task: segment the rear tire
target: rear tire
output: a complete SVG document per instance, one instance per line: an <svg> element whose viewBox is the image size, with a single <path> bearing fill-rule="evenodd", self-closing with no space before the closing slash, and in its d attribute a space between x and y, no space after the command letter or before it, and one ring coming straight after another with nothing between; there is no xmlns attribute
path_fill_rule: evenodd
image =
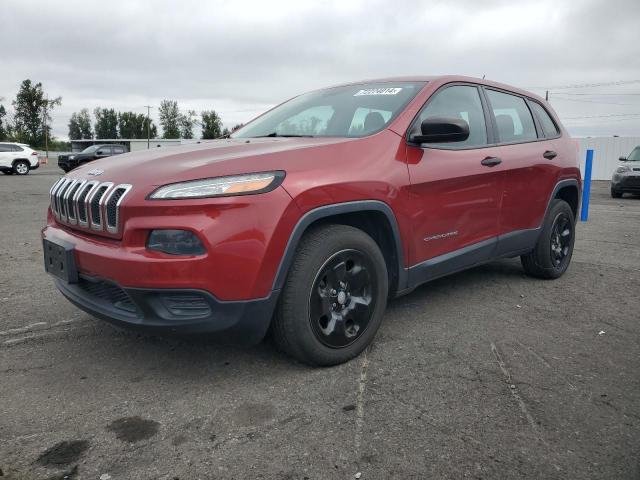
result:
<svg viewBox="0 0 640 480"><path fill-rule="evenodd" d="M343 363L360 354L372 341L382 321L388 294L388 278L385 260L376 242L361 230L346 225L329 225L313 229L304 235L298 247L281 295L272 327L273 339L280 350L305 363L315 366L327 366Z"/></svg>
<svg viewBox="0 0 640 480"><path fill-rule="evenodd" d="M537 278L550 279L559 278L568 268L572 255L575 238L575 224L573 211L566 201L559 199L554 199L544 220L542 230L535 248L528 254L521 256L521 262L524 269L527 274Z"/></svg>
<svg viewBox="0 0 640 480"><path fill-rule="evenodd" d="M30 166L28 162L23 160L19 160L14 163L13 168L13 172L18 175L25 175L29 173L30 167Z"/></svg>
<svg viewBox="0 0 640 480"><path fill-rule="evenodd" d="M611 197L614 198L620 198L623 196L623 192L618 191L611 187Z"/></svg>

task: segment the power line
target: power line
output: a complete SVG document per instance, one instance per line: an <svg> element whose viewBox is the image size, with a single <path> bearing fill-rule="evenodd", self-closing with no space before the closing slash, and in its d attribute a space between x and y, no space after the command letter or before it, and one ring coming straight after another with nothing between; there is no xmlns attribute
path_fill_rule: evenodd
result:
<svg viewBox="0 0 640 480"><path fill-rule="evenodd" d="M640 93L632 92L634 93L585 93L563 92L549 92L555 95L578 96L640 96Z"/></svg>
<svg viewBox="0 0 640 480"><path fill-rule="evenodd" d="M606 82L596 83L592 83L574 84L558 86L548 86L528 87L524 87L531 89L546 89L550 90L584 88L596 87L607 86L613 86L633 84L640 83L640 79L636 80L622 80Z"/></svg>
<svg viewBox="0 0 640 480"><path fill-rule="evenodd" d="M570 98L566 98L555 96L554 95L554 100L570 101L574 102L587 103L595 104L610 105L624 105L628 106L635 105L637 104L629 103L609 102L593 100L580 99Z"/></svg>
<svg viewBox="0 0 640 480"><path fill-rule="evenodd" d="M627 113L623 114L617 114L597 115L589 116L567 117L563 117L563 120L572 119L577 119L598 118L623 117L631 117L640 116L640 113Z"/></svg>

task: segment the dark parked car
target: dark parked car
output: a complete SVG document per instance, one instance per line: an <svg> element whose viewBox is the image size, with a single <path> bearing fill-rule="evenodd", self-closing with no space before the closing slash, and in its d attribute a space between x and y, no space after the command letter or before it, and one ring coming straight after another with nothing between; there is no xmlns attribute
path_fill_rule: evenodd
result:
<svg viewBox="0 0 640 480"><path fill-rule="evenodd" d="M108 157L114 155L125 153L127 149L122 145L115 145L104 144L100 145L93 145L86 148L80 153L65 155L60 155L58 158L58 165L64 172L68 172L79 166L97 159Z"/></svg>

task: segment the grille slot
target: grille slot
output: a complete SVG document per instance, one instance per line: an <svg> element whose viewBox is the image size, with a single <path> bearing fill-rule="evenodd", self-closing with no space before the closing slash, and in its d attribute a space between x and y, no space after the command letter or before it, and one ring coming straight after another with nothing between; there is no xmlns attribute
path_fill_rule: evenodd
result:
<svg viewBox="0 0 640 480"><path fill-rule="evenodd" d="M64 201L64 195L66 191L73 181L72 179L66 179L59 189L57 190L56 199L57 209L59 217L64 221L66 218L66 207Z"/></svg>
<svg viewBox="0 0 640 480"><path fill-rule="evenodd" d="M131 188L131 185L120 184L115 187L114 188L105 200L106 224L107 230L111 233L115 233L118 231L119 223L119 217L120 203Z"/></svg>
<svg viewBox="0 0 640 480"><path fill-rule="evenodd" d="M75 180L70 186L67 190L65 194L65 202L67 217L69 222L74 224L77 223L76 207L74 202L74 198L78 190L85 182L79 180Z"/></svg>
<svg viewBox="0 0 640 480"><path fill-rule="evenodd" d="M87 197L90 192L97 184L97 182L89 182L82 187L79 192L76 201L78 209L78 220L80 225L86 227L88 223L87 211L87 207L86 203Z"/></svg>
<svg viewBox="0 0 640 480"><path fill-rule="evenodd" d="M101 205L102 205L101 201L111 184L101 184L95 191L92 195L89 201L91 224L92 229L98 230L102 230L103 226L102 211Z"/></svg>

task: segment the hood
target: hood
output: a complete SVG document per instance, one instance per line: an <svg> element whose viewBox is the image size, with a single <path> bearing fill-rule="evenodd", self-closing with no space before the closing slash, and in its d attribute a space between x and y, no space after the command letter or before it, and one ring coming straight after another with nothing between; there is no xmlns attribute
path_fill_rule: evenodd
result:
<svg viewBox="0 0 640 480"><path fill-rule="evenodd" d="M153 187L169 183L210 177L275 170L286 170L295 166L298 151L313 148L319 148L358 140L353 138L260 138L256 139L222 139L178 146L161 147L99 159L74 170L70 175L75 178L88 179Z"/></svg>

